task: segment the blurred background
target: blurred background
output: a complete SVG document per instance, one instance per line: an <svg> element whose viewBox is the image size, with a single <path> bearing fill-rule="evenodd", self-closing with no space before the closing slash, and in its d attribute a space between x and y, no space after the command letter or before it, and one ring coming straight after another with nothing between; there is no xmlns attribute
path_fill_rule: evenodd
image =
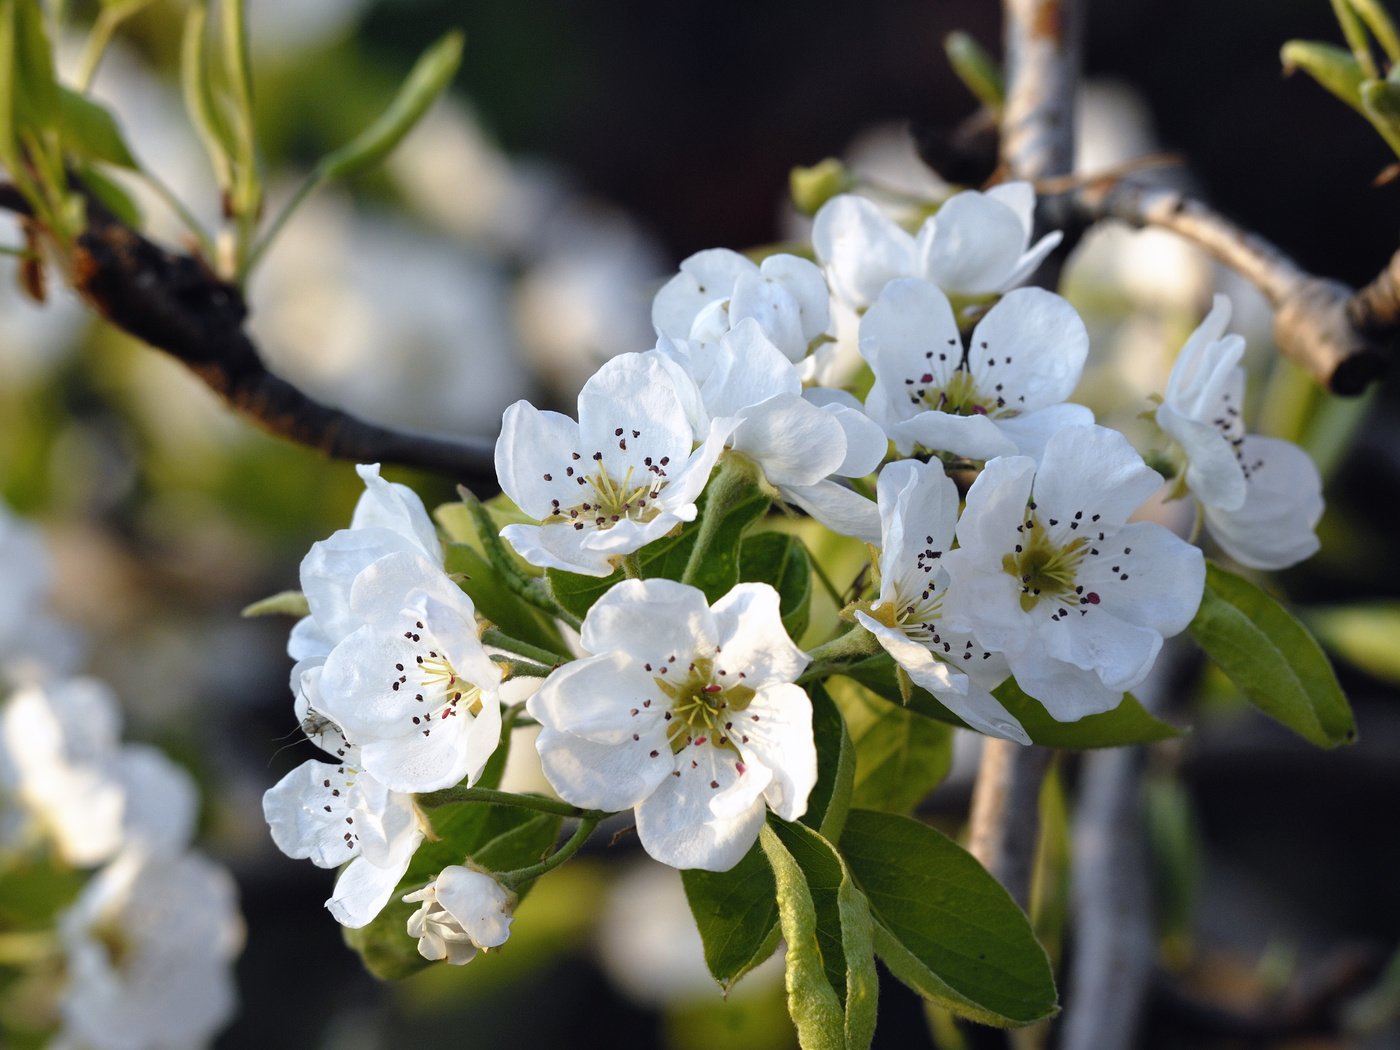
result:
<svg viewBox="0 0 1400 1050"><path fill-rule="evenodd" d="M503 407L520 396L569 411L578 386L607 355L650 347L650 297L685 255L709 246L751 247L804 236L786 196L789 169L836 155L883 184L922 194L940 191L911 144L958 124L976 105L942 58L941 37L959 28L999 51L998 6L975 0L668 5L610 0L256 0L251 5L259 129L274 200L377 113L422 49L451 26L467 31L466 59L449 96L377 174L325 191L295 217L251 287L252 328L273 368L317 396L377 420L494 437ZM645 862L631 840L593 850L537 887L501 953L386 987L364 973L322 905L333 875L278 854L261 819L261 793L314 750L299 739L287 683L286 620L238 618L245 604L293 586L308 545L345 524L361 487L351 467L265 437L231 416L181 367L98 324L58 288L43 308L19 296L10 259L0 258L0 498L41 525L58 571L53 608L87 636L87 669L114 685L127 709L127 737L161 744L202 781L204 845L236 873L249 932L238 974L243 1011L216 1045L226 1048L520 1047L565 1039L577 1047L792 1046L778 970L752 975L726 1002L707 978L675 874ZM1321 554L1276 581L1330 647L1358 717L1359 744L1323 754L1250 711L1219 681L1172 705L1195 731L1152 756L1153 840L1161 888L1162 978L1149 1006L1145 1047L1399 1046L1400 987L1345 1038L1324 1034L1376 984L1400 937L1400 552L1386 508L1400 506L1400 388L1394 375L1362 402L1332 403L1271 356L1269 311L1249 289L1170 236L1105 230L1085 240L1068 268L1067 291L1085 313L1095 342L1083 395L1109 422L1141 413L1216 290L1229 291L1250 346L1256 429L1307 443L1329 478ZM1365 123L1305 78L1281 76L1277 50L1287 38L1339 39L1326 0L1103 0L1090 4L1080 169L1093 172L1154 149L1181 153L1190 185L1222 210L1276 242L1309 270L1359 285L1370 279L1400 243L1400 184L1371 185L1393 156ZM96 79L135 151L201 217L217 214L205 159L184 119L176 78L180 6L162 1L129 23ZM1006 1045L929 1021L913 995L885 980L877 1047ZM964 817L976 750L970 738L925 812L954 833ZM1035 917L1055 953L1074 951L1063 933L1064 870L1050 858ZM1286 1002L1315 1010L1290 1032L1212 1027L1212 1009L1239 1019L1279 1014ZM1077 763L1065 756L1044 802L1058 836ZM433 506L454 497L446 480L389 470ZM175 242L180 227L157 205L146 208L157 233Z"/></svg>

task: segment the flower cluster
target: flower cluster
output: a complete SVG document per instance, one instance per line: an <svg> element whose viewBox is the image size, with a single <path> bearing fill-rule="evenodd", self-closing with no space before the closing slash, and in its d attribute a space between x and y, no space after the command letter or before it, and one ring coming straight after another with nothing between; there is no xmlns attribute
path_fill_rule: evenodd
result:
<svg viewBox="0 0 1400 1050"><path fill-rule="evenodd" d="M692 255L654 298L655 346L612 358L582 386L576 419L520 401L506 410L494 458L505 500L456 508L442 519L476 574L448 575L441 541L418 497L361 466L365 489L350 527L315 545L301 566L308 615L291 632L292 687L303 732L333 759L304 762L265 795L273 839L288 854L342 870L328 907L348 927L371 923L396 895L416 906L405 929L424 959L462 963L505 942L516 902L533 880L568 858L606 816L630 810L642 849L673 868L728 871L753 848L766 821L822 820L808 811L823 773L810 681L863 669L886 674L935 717L1025 745L1033 738L1011 707L1033 701L1061 723L1112 710L1150 674L1165 639L1186 629L1203 597L1203 551L1149 518L1148 501L1193 493L1219 546L1246 565L1278 568L1310 553L1321 498L1316 473L1293 446L1245 435L1239 420L1241 339L1223 336L1229 308L1221 302L1184 349L1156 418L1178 476L1172 489L1123 435L1071 400L1091 351L1086 327L1067 300L1023 283L1059 241L1057 233L1030 244L1034 198L1028 184L951 196L916 234L904 231L862 198L835 197L815 216L814 261L777 253L757 263L722 248ZM468 834L459 855L439 845L434 815L442 805L488 804L580 821L568 843L510 866L483 862ZM868 552L879 582L860 576L840 615L844 633L798 646L807 615L810 554L798 538L764 531L770 505L808 513L841 548ZM558 799L499 791L497 752L525 716L538 725L537 763ZM821 356L842 310L857 316L867 395L823 383ZM517 637L477 615L487 602L530 636ZM1304 492L1305 511L1285 510L1283 491Z"/></svg>
<svg viewBox="0 0 1400 1050"><path fill-rule="evenodd" d="M230 964L242 948L243 932L234 882L224 869L190 848L200 800L192 776L155 747L121 741L121 709L109 686L97 679L44 674L25 643L10 657L0 641L0 678L22 682L0 705L0 872L48 857L62 868L99 869L72 901L59 901L50 948L63 960L66 976L58 998L61 1026L57 1044L97 1050L141 1050L205 1044L232 1017L236 1001ZM6 595L0 630L20 639L41 624L54 623L62 653L75 653L75 635L42 613L48 562L35 533L0 510L0 578L18 581L17 590Z"/></svg>

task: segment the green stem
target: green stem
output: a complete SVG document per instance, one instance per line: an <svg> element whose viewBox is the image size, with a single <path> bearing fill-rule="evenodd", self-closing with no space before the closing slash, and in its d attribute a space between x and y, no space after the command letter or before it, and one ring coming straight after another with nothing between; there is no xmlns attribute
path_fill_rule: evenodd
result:
<svg viewBox="0 0 1400 1050"><path fill-rule="evenodd" d="M839 672L864 658L880 651L880 646L874 635L862 627L856 626L846 633L816 648L808 654L813 661L797 679L798 684L829 676Z"/></svg>
<svg viewBox="0 0 1400 1050"><path fill-rule="evenodd" d="M706 503L694 545L691 550L681 579L682 583L693 585L706 562L724 519L732 508L737 505L753 484L749 471L727 453L720 461L719 468L707 486Z"/></svg>
<svg viewBox="0 0 1400 1050"><path fill-rule="evenodd" d="M265 231L249 252L240 272L240 282L246 280L291 217L311 194L325 183L326 176L319 164L296 189L293 195L268 225Z"/></svg>
<svg viewBox="0 0 1400 1050"><path fill-rule="evenodd" d="M503 654L491 654L489 658L502 666L506 680L516 677L528 677L545 678L549 676L555 668L522 660Z"/></svg>
<svg viewBox="0 0 1400 1050"><path fill-rule="evenodd" d="M600 820L607 814L600 811L584 810L562 801L538 795L520 794L487 788L458 786L415 796L419 805L429 809L460 802L477 802L508 806L568 817Z"/></svg>
<svg viewBox="0 0 1400 1050"><path fill-rule="evenodd" d="M505 650L509 653L532 660L549 667L557 666L572 659L571 655L558 653L515 638L496 627L489 627L482 633L481 640L484 644L489 645Z"/></svg>
<svg viewBox="0 0 1400 1050"><path fill-rule="evenodd" d="M585 817L569 839L549 857L537 864L523 868L496 874L495 878L508 888L515 890L521 885L537 878L567 861L582 847L601 821L599 817Z"/></svg>
<svg viewBox="0 0 1400 1050"><path fill-rule="evenodd" d="M813 570L820 583L831 598L837 610L841 610L844 604L843 597L820 564L820 559L810 558L810 562Z"/></svg>
<svg viewBox="0 0 1400 1050"><path fill-rule="evenodd" d="M625 576L630 579L642 579L643 575L638 557L635 553L621 556L619 562Z"/></svg>
<svg viewBox="0 0 1400 1050"><path fill-rule="evenodd" d="M499 530L483 503L469 490L459 487L459 494L471 517L480 543L489 562L507 588L530 604L559 619L575 630L579 629L581 620L563 608L554 596L546 578L529 575L523 572L507 550L499 535Z"/></svg>
<svg viewBox="0 0 1400 1050"><path fill-rule="evenodd" d="M156 195L177 215L197 241L205 260L212 265L216 260L216 251L212 238L200 222L178 197L170 187L151 171L143 170L139 174Z"/></svg>

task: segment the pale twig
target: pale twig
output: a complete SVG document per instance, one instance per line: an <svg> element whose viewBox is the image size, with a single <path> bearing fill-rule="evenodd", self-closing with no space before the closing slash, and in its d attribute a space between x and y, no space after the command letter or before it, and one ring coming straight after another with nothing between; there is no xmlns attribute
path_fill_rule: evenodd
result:
<svg viewBox="0 0 1400 1050"><path fill-rule="evenodd" d="M968 849L1007 890L1023 910L1027 909L1037 841L1039 792L1053 752L1043 747L1022 745L1002 739L986 738L983 744L982 755L973 791L969 828Z"/></svg>
<svg viewBox="0 0 1400 1050"><path fill-rule="evenodd" d="M1235 224L1199 200L1170 188L1123 178L1093 182L1065 196L1081 224L1113 217L1136 227L1155 227L1169 230L1198 245L1259 288L1275 309L1275 338L1281 352L1334 394L1356 395L1385 370L1390 355L1382 340L1394 338L1400 329L1400 258L1394 259L1378 279L1359 293L1341 282L1312 275L1266 239Z"/></svg>

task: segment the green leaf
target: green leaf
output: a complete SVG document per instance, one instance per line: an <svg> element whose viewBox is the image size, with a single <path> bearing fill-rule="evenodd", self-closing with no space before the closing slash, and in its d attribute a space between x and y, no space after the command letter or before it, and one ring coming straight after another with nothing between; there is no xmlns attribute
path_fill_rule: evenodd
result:
<svg viewBox="0 0 1400 1050"><path fill-rule="evenodd" d="M1355 740L1354 718L1328 659L1312 635L1283 607L1253 583L1208 562L1205 592L1198 612L1189 629L1207 655L1257 708L1320 747L1329 748Z"/></svg>
<svg viewBox="0 0 1400 1050"><path fill-rule="evenodd" d="M1130 694L1113 710L1068 723L1056 722L1042 705L1022 692L1013 679L1009 679L992 693L1021 723L1035 743L1062 749L1088 749L1146 743L1181 736L1183 730L1153 716ZM846 669L844 673L890 703L904 704L896 679L894 662L883 652ZM966 725L926 691L914 687L908 706L920 714L957 726Z"/></svg>
<svg viewBox="0 0 1400 1050"><path fill-rule="evenodd" d="M1355 109L1364 113L1359 87L1366 75L1355 57L1349 50L1322 42L1295 40L1285 43L1279 55L1286 75L1300 68L1324 88Z"/></svg>
<svg viewBox="0 0 1400 1050"><path fill-rule="evenodd" d="M513 637L554 652L565 653L567 649L552 619L526 603L504 583L486 558L469 544L448 542L445 546L445 570L457 579L462 589L472 600L480 616Z"/></svg>
<svg viewBox="0 0 1400 1050"><path fill-rule="evenodd" d="M701 936L706 964L711 974L727 995L738 980L773 954L779 939L777 891L772 870L759 845L755 843L735 867L725 872L711 872L694 869L682 871L682 879L689 905Z"/></svg>
<svg viewBox="0 0 1400 1050"><path fill-rule="evenodd" d="M1391 63L1400 62L1400 35L1384 6L1377 0L1347 0L1350 6L1365 23Z"/></svg>
<svg viewBox="0 0 1400 1050"><path fill-rule="evenodd" d="M310 615L309 605L304 594L297 590L287 590L247 605L242 609L240 615L245 618L257 617L267 615L290 615L300 617Z"/></svg>
<svg viewBox="0 0 1400 1050"><path fill-rule="evenodd" d="M755 490L732 507L719 526L706 562L695 582L712 603L729 591L739 579L739 552L744 530L765 513L772 501ZM699 525L688 525L679 533L651 543L636 553L642 574L646 578L681 579L699 530ZM601 595L626 577L620 569L607 578L591 577L549 569L547 573L556 599L570 613L582 618ZM702 496L699 514L705 514L705 500Z"/></svg>
<svg viewBox="0 0 1400 1050"><path fill-rule="evenodd" d="M92 164L78 163L75 168L81 183L89 193L120 221L135 229L140 229L144 224L140 208L122 186L107 177Z"/></svg>
<svg viewBox="0 0 1400 1050"><path fill-rule="evenodd" d="M18 153L16 99L17 92L15 22L15 0L0 0L0 159L12 170L18 166Z"/></svg>
<svg viewBox="0 0 1400 1050"><path fill-rule="evenodd" d="M739 578L745 581L768 583L779 592L781 617L784 628L793 640L800 639L808 624L812 591L812 576L811 559L800 539L788 534L773 532L760 532L746 537L741 541L739 557Z"/></svg>
<svg viewBox="0 0 1400 1050"><path fill-rule="evenodd" d="M774 819L761 830L760 843L772 867L777 884L780 925L787 944L786 979L789 1009L803 1050L866 1050L873 1039L878 991L870 908L834 847L810 828Z"/></svg>
<svg viewBox="0 0 1400 1050"><path fill-rule="evenodd" d="M433 829L439 840L423 842L387 905L373 921L361 929L344 929L345 943L360 954L367 968L381 979L394 980L408 976L430 965L418 952L416 941L407 935L405 925L417 906L400 901L402 895L422 887L446 866L462 863L468 857L481 867L496 871L510 870L538 862L558 838L561 817L522 808L480 803L447 804L433 811ZM529 886L518 891L523 896Z"/></svg>
<svg viewBox="0 0 1400 1050"><path fill-rule="evenodd" d="M874 940L877 953L896 977L921 995L962 1016L998 1027L1024 1025L1053 1015L1057 1008L1054 981L1047 954L1035 939L1026 916L994 878L971 855L941 833L911 818L853 809L839 845L856 882L868 898L875 925Z"/></svg>
<svg viewBox="0 0 1400 1050"><path fill-rule="evenodd" d="M35 0L20 0L14 8L15 105L20 123L29 125L35 131L46 131L56 128L61 121L59 88L54 73L51 48L45 31L43 13Z"/></svg>
<svg viewBox="0 0 1400 1050"><path fill-rule="evenodd" d="M222 67L209 61L206 27L208 13L207 0L195 0L188 9L182 39L181 62L181 81L186 110L209 159L220 188L228 193L233 183L233 158L237 152L235 137L221 105L215 82Z"/></svg>
<svg viewBox="0 0 1400 1050"><path fill-rule="evenodd" d="M138 168L138 164L128 148L115 119L106 108L83 95L66 88L60 88L61 131L64 149L67 153L91 161L98 161L134 170Z"/></svg>
<svg viewBox="0 0 1400 1050"><path fill-rule="evenodd" d="M953 731L949 725L914 710L886 701L850 679L836 678L827 683L844 716L855 751L855 770L852 806L904 814L913 810L947 775L951 767Z"/></svg>
<svg viewBox="0 0 1400 1050"><path fill-rule="evenodd" d="M851 803L857 767L857 754L841 712L825 688L819 683L813 683L807 687L813 707L813 733L816 745L818 764L818 779L809 795L807 810L800 820L829 840L838 839Z"/></svg>
<svg viewBox="0 0 1400 1050"><path fill-rule="evenodd" d="M1400 155L1400 85L1386 80L1364 80L1360 86L1362 110L1378 133L1384 138L1393 151Z"/></svg>
<svg viewBox="0 0 1400 1050"><path fill-rule="evenodd" d="M350 142L324 157L318 165L321 176L326 179L349 177L375 165L384 159L419 121L430 106L446 88L460 65L464 40L461 31L452 31L442 37L422 54L395 96L383 113Z"/></svg>
<svg viewBox="0 0 1400 1050"><path fill-rule="evenodd" d="M975 97L994 112L1000 112L1005 98L1005 85L1003 73L998 63L969 33L954 30L943 39L945 53L956 75Z"/></svg>
<svg viewBox="0 0 1400 1050"><path fill-rule="evenodd" d="M1367 602L1350 605L1312 608L1302 611L1303 618L1326 647L1362 671L1392 683L1400 684L1400 646L1395 645L1400 636L1400 602Z"/></svg>

